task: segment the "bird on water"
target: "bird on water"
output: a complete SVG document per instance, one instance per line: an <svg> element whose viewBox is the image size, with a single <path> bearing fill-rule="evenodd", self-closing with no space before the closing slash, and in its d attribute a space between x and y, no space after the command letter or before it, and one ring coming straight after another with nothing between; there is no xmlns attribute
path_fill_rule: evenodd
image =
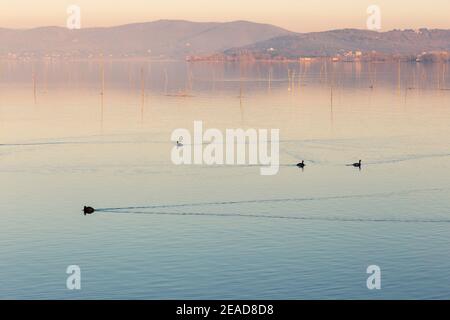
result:
<svg viewBox="0 0 450 320"><path fill-rule="evenodd" d="M355 163L353 163L353 167L361 168L362 165L362 161L360 159L359 162Z"/></svg>
<svg viewBox="0 0 450 320"><path fill-rule="evenodd" d="M302 162L297 164L297 167L302 168L302 169L306 166L304 162L304 160L302 160Z"/></svg>
<svg viewBox="0 0 450 320"><path fill-rule="evenodd" d="M84 215L89 215L94 213L95 211L95 209L91 207L87 206L84 206L84 207L83 211Z"/></svg>

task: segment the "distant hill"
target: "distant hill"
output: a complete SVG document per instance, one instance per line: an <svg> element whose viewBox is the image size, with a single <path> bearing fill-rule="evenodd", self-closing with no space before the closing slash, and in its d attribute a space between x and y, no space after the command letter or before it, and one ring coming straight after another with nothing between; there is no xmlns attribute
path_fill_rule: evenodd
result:
<svg viewBox="0 0 450 320"><path fill-rule="evenodd" d="M305 57L311 56L315 57L328 56L332 56L349 51L356 51L369 52L374 51L385 54L414 55L419 54L425 51L450 51L450 30L430 30L426 29L414 30L396 30L385 32L378 32L365 30L349 29L342 29L323 32L284 35L250 45L237 48L233 48L225 51L226 54L236 54L243 51L250 52L254 54L262 54L270 52L273 55L278 55L290 58Z"/></svg>
<svg viewBox="0 0 450 320"><path fill-rule="evenodd" d="M162 56L172 58L183 58L187 55L206 54L223 51L230 48L244 46L269 39L278 36L291 34L291 32L275 26L244 21L238 21L223 23L206 23L177 20L160 20L152 22L131 24L113 27L101 28L88 28L77 30L70 30L60 27L46 27L24 30L0 29L0 55L13 53L21 55L31 53L40 56L47 54L70 54L79 55L100 54L111 55Z"/></svg>
<svg viewBox="0 0 450 320"><path fill-rule="evenodd" d="M86 28L78 30L70 30L60 27L45 27L26 30L0 29L0 57L13 53L19 56L69 55L82 57L104 55L118 57L143 56L183 59L188 56L205 56L217 54L228 56L240 54L244 51L256 55L265 55L271 57L284 57L288 58L332 56L350 51L370 52L375 51L384 54L416 55L426 51L450 51L450 30L425 29L415 30L396 30L385 32L377 32L365 30L347 29L308 33L296 33L272 25L255 23L246 21L236 21L223 23L209 22L192 22L180 20L160 20L152 22L131 24L113 27L99 28Z"/></svg>

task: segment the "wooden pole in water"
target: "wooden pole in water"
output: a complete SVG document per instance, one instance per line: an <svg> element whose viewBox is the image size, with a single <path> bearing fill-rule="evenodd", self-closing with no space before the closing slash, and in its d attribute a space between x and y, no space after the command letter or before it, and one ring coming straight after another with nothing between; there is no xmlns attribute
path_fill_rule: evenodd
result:
<svg viewBox="0 0 450 320"><path fill-rule="evenodd" d="M48 61L45 61L44 76L44 93L46 94L48 91Z"/></svg>
<svg viewBox="0 0 450 320"><path fill-rule="evenodd" d="M242 83L242 64L241 66L242 62L240 57L239 70L239 83L240 87L239 92L239 98L242 99L242 90L243 92Z"/></svg>
<svg viewBox="0 0 450 320"><path fill-rule="evenodd" d="M293 93L295 89L295 82L296 70L294 69L292 69L291 76L291 89Z"/></svg>
<svg viewBox="0 0 450 320"><path fill-rule="evenodd" d="M216 67L214 64L212 67L212 92L215 92L216 88Z"/></svg>
<svg viewBox="0 0 450 320"><path fill-rule="evenodd" d="M333 102L333 87L332 85L330 92L330 115L331 129L333 132L334 124L334 117Z"/></svg>
<svg viewBox="0 0 450 320"><path fill-rule="evenodd" d="M101 96L101 111L100 109L101 113L101 132L103 132L104 116L104 96L103 94L99 95Z"/></svg>
<svg viewBox="0 0 450 320"><path fill-rule="evenodd" d="M101 94L103 97L104 93L105 85L104 68L104 63L102 60L101 65Z"/></svg>
<svg viewBox="0 0 450 320"><path fill-rule="evenodd" d="M446 83L446 69L447 65L445 64L443 64L443 69L442 67L443 75L442 73L443 89L445 90L447 88Z"/></svg>
<svg viewBox="0 0 450 320"><path fill-rule="evenodd" d="M169 80L168 75L167 68L164 69L165 77L165 85L164 87L165 95L169 94L168 93L168 82Z"/></svg>
<svg viewBox="0 0 450 320"><path fill-rule="evenodd" d="M101 61L100 65L101 81L101 90L100 94L101 98L101 115L100 113L101 119L100 118L101 122L100 124L101 126L101 131L103 131L104 117L104 102L105 86L105 82L104 65L104 61Z"/></svg>
<svg viewBox="0 0 450 320"><path fill-rule="evenodd" d="M34 70L32 73L33 87L34 103L35 105L37 101L37 93L36 74Z"/></svg>
<svg viewBox="0 0 450 320"><path fill-rule="evenodd" d="M193 76L191 68L191 65L188 61L187 67L187 71L186 69L187 75L186 74L187 78L186 85L185 89L184 96L190 96L190 92L191 92L193 87L192 82Z"/></svg>
<svg viewBox="0 0 450 320"><path fill-rule="evenodd" d="M145 68L141 67L141 122L143 122L144 114L145 96L145 82L144 73L144 69Z"/></svg>

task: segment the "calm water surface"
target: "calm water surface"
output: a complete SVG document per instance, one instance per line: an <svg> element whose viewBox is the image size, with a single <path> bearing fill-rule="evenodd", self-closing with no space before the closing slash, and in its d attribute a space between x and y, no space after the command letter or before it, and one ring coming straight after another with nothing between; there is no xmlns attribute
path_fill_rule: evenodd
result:
<svg viewBox="0 0 450 320"><path fill-rule="evenodd" d="M170 62L23 62L1 61L0 72L0 298L49 299L107 298L143 299L333 299L340 298L389 299L450 299L450 72L448 65L323 63L297 64L221 64ZM174 166L170 159L172 131L177 128L193 128L193 120L202 120L206 128L280 128L280 173L275 176L261 176L257 166ZM82 291L66 290L67 265L80 265L82 272ZM368 291L366 268L374 263L382 268L382 291ZM145 207L139 209L113 210L86 217L80 213L85 203L98 208ZM363 170L345 166L362 158ZM303 171L294 166L303 159L308 167Z"/></svg>

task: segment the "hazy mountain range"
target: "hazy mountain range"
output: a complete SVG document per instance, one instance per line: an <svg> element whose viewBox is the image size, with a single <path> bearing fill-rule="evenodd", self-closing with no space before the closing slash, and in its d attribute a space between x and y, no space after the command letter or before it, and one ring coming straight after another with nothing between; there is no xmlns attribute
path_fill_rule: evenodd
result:
<svg viewBox="0 0 450 320"><path fill-rule="evenodd" d="M366 30L350 29L343 29L323 32L283 35L242 47L225 50L229 54L236 54L237 52L248 51L254 53L261 53L273 50L277 54L287 57L314 56L332 56L350 51L370 52L375 51L383 54L394 55L416 55L424 52L437 51L450 51L450 30L427 29L411 30L396 30L385 32L378 32Z"/></svg>
<svg viewBox="0 0 450 320"><path fill-rule="evenodd" d="M175 20L160 20L154 22L131 24L116 27L98 28L88 28L76 30L59 27L46 27L24 30L0 29L0 55L10 52L18 53L33 52L39 55L53 53L72 53L116 55L159 56L178 58L193 54L207 54L223 51L230 48L248 45L282 35L289 35L289 31L271 25L240 21L224 23L204 23Z"/></svg>
<svg viewBox="0 0 450 320"><path fill-rule="evenodd" d="M9 54L42 56L47 55L67 55L86 56L103 54L117 57L130 56L146 56L172 58L184 58L190 55L207 55L217 53L234 54L244 51L258 54L268 52L288 57L311 56L330 56L347 51L359 50L364 52L375 51L390 54L418 54L424 51L450 51L450 30L397 30L385 32L377 32L365 30L347 29L308 33L295 33L276 26L243 21L220 23L193 22L177 20L161 20L152 22L131 24L113 27L97 28L86 28L72 31L62 27L46 27L24 30L0 28L0 55L4 56Z"/></svg>

